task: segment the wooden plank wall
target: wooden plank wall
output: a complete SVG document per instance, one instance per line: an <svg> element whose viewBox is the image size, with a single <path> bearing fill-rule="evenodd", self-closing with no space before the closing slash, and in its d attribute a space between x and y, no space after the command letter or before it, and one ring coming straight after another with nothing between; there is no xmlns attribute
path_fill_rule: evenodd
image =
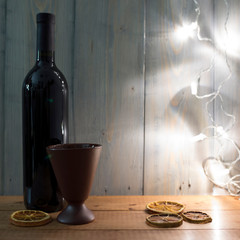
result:
<svg viewBox="0 0 240 240"><path fill-rule="evenodd" d="M69 103L70 135L70 142L98 142L104 146L91 194L102 195L172 194L212 194L212 185L203 173L202 161L215 153L211 140L198 143L191 142L191 137L198 134L211 123L205 109L206 100L199 100L191 94L191 83L196 80L199 73L210 65L213 52L211 45L196 38L183 43L177 40L174 32L184 21L193 22L196 16L194 0L41 0L0 0L0 113L0 195L22 194L21 88L24 77L35 61L36 33L35 15L40 11L56 13L56 63L66 77L69 85L70 95ZM208 0L200 0L199 4L201 11L199 22L201 34L214 40L216 29L223 29L226 14L224 1ZM238 68L238 58L236 57L229 62L233 65L233 85L224 89L227 107L239 117L238 105L239 84L237 80ZM227 69L218 64L214 69L202 77L200 90L201 94L209 93L218 86L219 75L226 74ZM232 23L240 18L238 0L232 0L230 6ZM221 119L220 108L217 102L209 109L216 119ZM240 126L238 121L230 133L238 143L240 139L236 133ZM229 120L223 124L229 124ZM233 152L227 153L232 156Z"/></svg>
<svg viewBox="0 0 240 240"><path fill-rule="evenodd" d="M215 74L215 89L220 85L222 81L226 81L221 91L221 95L223 96L224 100L223 107L226 112L234 115L236 119L234 127L232 127L233 122L234 122L232 118L227 116L221 111L216 111L215 116L216 124L220 125L224 125L228 128L230 128L229 134L234 141L239 145L240 141L239 128L240 124L239 120L240 88L240 83L239 78L240 74L239 61L239 49L238 40L240 36L240 16L239 12L240 6L240 1L230 1L228 5L229 9L229 16L227 24L225 22L226 18L222 16L226 16L226 5L224 1L222 1L215 5L215 20L217 27L215 29L216 41L219 46L219 60L217 63ZM222 156L226 163L230 162L237 158L239 154L233 146L227 141L223 141L224 150ZM227 28L229 38L233 40L229 45L227 42L228 54L227 60L228 64L226 62L224 46L224 37L226 34L225 24ZM221 109L221 102L219 98L215 102L215 109ZM239 164L237 164L237 169L233 169L234 173L239 172ZM230 80L226 80L230 74L231 77Z"/></svg>
<svg viewBox="0 0 240 240"><path fill-rule="evenodd" d="M4 75L5 71L4 71L5 51L5 2L6 1L2 0L0 2L0 23L1 21L0 28L0 77L0 115L1 113L0 120L0 194L3 194L3 182L4 166L3 162L4 156L4 144L3 146L4 138L4 90L4 81L5 77Z"/></svg>
<svg viewBox="0 0 240 240"><path fill-rule="evenodd" d="M73 90L75 138L76 141L99 142L103 145L103 151L101 161L100 161L93 189L94 194L142 194L142 183L144 111L144 78L143 74L144 52L144 1L134 0L129 1L76 1L75 41L74 78L74 86Z"/></svg>
<svg viewBox="0 0 240 240"><path fill-rule="evenodd" d="M209 154L211 157L211 143L207 142L199 144L195 144L191 142L191 136L197 135L209 124L208 117L205 111L205 100L200 100L191 94L191 83L196 81L198 73L210 65L211 55L207 54L207 47L196 38L185 41L180 41L175 34L176 30L185 23L190 23L196 20L195 8L196 8L194 1L146 1L147 14L146 19L147 33L146 37L147 41L146 46L146 95L145 148L145 176L144 180L145 194L186 194L211 193L211 185L204 175L202 168L202 162ZM209 15L208 22L208 27L212 27L213 23L212 16L213 3L210 1L201 1L200 7L203 12L200 16L199 21L201 25L205 13ZM214 79L209 75L203 83L206 89L202 89L202 93L211 92L211 85ZM204 28L202 34L207 34Z"/></svg>

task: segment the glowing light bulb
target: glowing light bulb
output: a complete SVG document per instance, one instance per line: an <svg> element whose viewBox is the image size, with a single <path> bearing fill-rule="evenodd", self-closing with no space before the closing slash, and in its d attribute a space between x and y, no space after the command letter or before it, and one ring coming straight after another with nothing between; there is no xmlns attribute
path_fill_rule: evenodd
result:
<svg viewBox="0 0 240 240"><path fill-rule="evenodd" d="M226 53L232 56L239 56L240 48L240 43L239 41L240 37L237 31L229 31L228 33L224 35L216 34L216 41L218 45L218 47L222 50L228 52Z"/></svg>
<svg viewBox="0 0 240 240"><path fill-rule="evenodd" d="M201 141L207 138L207 136L205 134L201 133L197 135L192 137L192 142L196 142Z"/></svg>
<svg viewBox="0 0 240 240"><path fill-rule="evenodd" d="M176 38L181 41L185 41L189 39L189 38L193 38L196 30L197 30L198 26L197 22L193 22L190 24L184 24L181 26L177 27L177 28L175 32Z"/></svg>
<svg viewBox="0 0 240 240"><path fill-rule="evenodd" d="M191 91L192 95L197 95L197 88L198 86L197 82L192 82L191 85Z"/></svg>
<svg viewBox="0 0 240 240"><path fill-rule="evenodd" d="M224 138L228 138L228 134L227 133L223 128L222 126L218 126L216 129L217 133Z"/></svg>

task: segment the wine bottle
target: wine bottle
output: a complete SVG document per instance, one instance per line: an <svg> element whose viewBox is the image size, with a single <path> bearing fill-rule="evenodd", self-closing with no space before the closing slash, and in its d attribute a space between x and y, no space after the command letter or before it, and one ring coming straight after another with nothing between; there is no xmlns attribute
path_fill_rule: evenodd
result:
<svg viewBox="0 0 240 240"><path fill-rule="evenodd" d="M68 90L67 83L64 76L55 65L55 45L54 41L55 29L55 15L47 13L39 13L37 16L37 57L35 65L26 76L23 84L22 93L23 150L23 171L24 193L24 201L26 209L35 209L50 212L59 211L63 205L63 199L61 194L48 156L45 148L50 145L58 144L67 142L68 124Z"/></svg>

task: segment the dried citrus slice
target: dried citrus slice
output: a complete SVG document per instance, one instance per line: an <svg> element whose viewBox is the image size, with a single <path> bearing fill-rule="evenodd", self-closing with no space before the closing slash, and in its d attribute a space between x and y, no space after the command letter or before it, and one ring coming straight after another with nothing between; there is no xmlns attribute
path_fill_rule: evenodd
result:
<svg viewBox="0 0 240 240"><path fill-rule="evenodd" d="M171 214L159 213L161 214L157 214L151 215L146 218L146 222L150 225L152 225L158 227L164 228L177 227L181 225L182 225L183 219L180 215L176 214Z"/></svg>
<svg viewBox="0 0 240 240"><path fill-rule="evenodd" d="M39 226L44 225L52 221L52 219L50 215L42 211L36 210L18 210L11 214L10 218L10 222L15 225L20 226Z"/></svg>
<svg viewBox="0 0 240 240"><path fill-rule="evenodd" d="M183 212L182 215L183 219L188 222L193 223L199 224L208 223L212 221L212 219L207 213L196 211L190 211L186 212Z"/></svg>
<svg viewBox="0 0 240 240"><path fill-rule="evenodd" d="M154 212L163 213L171 213L178 214L182 212L184 210L185 206L182 204L176 202L166 201L155 201L147 204L146 208Z"/></svg>

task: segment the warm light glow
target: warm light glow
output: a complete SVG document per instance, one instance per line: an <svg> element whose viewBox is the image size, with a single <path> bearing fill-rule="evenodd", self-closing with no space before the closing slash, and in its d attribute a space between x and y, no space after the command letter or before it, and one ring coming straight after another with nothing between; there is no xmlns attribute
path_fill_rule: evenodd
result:
<svg viewBox="0 0 240 240"><path fill-rule="evenodd" d="M176 130L168 129L162 129L161 132L155 133L157 132L152 133L158 138L156 140L159 145L162 146L168 146L171 148L171 152L174 153L179 153L183 151L185 151L185 149L190 147L192 136L189 130L188 129L183 127L183 129L174 129Z"/></svg>
<svg viewBox="0 0 240 240"><path fill-rule="evenodd" d="M177 27L174 33L174 37L176 41L181 42L191 39L197 40L199 43L198 52L202 42L215 52L214 53L209 60L210 65L206 67L203 63L201 69L194 80L192 78L191 87L191 92L197 99L206 99L206 111L212 124L205 128L200 134L193 136L188 133L186 134L180 131L166 134L162 142L167 143L176 151L188 146L186 144L199 142L208 139L214 140L218 145L214 144L214 155L204 160L203 165L204 172L210 181L220 188L227 189L231 195L240 195L240 168L235 166L240 163L240 150L238 146L228 133L231 128L235 125L236 117L226 109L224 107L225 98L222 92L223 87L231 80L233 74L230 61L228 60L234 57L240 58L240 40L239 27L230 17L230 10L228 0L224 0L226 11L225 20L222 24L218 24L218 27L214 29L214 34L213 39L201 34L200 25L197 24L201 13L199 4L197 0L193 0L195 4L195 8L196 16L195 21L187 24L185 23ZM217 73L214 77L216 79L216 83L214 87L214 91L207 94L201 95L197 94L203 84L202 80L205 80L205 74L209 73L213 70ZM218 99L222 116L228 117L230 122L232 122L230 129L225 126L218 126L218 122L214 119L214 114L209 106L215 103ZM226 139L238 154L236 159L230 163L229 158L225 158L227 154L223 155L225 145L223 143ZM215 153L216 148L219 144L220 149ZM207 134L207 130L210 130L210 134L205 135L204 132ZM215 70L219 67L219 71Z"/></svg>
<svg viewBox="0 0 240 240"><path fill-rule="evenodd" d="M183 24L183 25L176 28L175 34L177 39L181 41L185 41L189 39L189 38L193 38L196 33L195 33L197 29L198 25L197 26L197 22L193 22L190 24Z"/></svg>
<svg viewBox="0 0 240 240"><path fill-rule="evenodd" d="M203 162L203 168L206 175L212 183L221 188L226 188L227 186L227 184L230 178L229 175L229 170L220 160L213 158L209 158Z"/></svg>
<svg viewBox="0 0 240 240"><path fill-rule="evenodd" d="M238 32L239 31L232 31L228 30L230 31L226 34L219 34L221 33L216 34L216 41L217 45L222 51L226 51L227 54L231 56L238 56L239 58L240 50L240 36Z"/></svg>
<svg viewBox="0 0 240 240"><path fill-rule="evenodd" d="M214 137L222 137L228 139L228 133L224 130L222 126L215 127L211 126L213 127L208 127L211 128L215 129L217 134L216 136L211 136ZM199 134L192 137L192 141L195 142L201 141L206 139L207 138L209 137L202 133Z"/></svg>

